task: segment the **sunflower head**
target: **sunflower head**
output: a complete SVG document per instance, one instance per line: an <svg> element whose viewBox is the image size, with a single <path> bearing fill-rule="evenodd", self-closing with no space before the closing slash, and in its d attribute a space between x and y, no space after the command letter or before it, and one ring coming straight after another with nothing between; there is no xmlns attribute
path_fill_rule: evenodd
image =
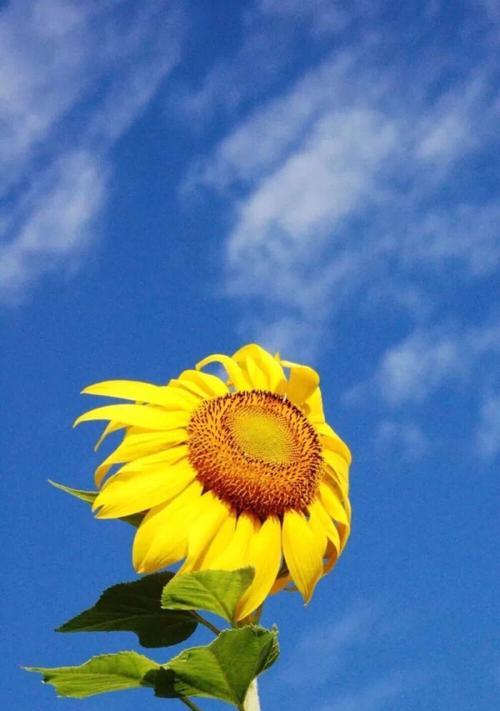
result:
<svg viewBox="0 0 500 711"><path fill-rule="evenodd" d="M99 407L83 414L76 422L100 420L109 421L97 446L110 432L123 431L122 443L96 468L95 479L100 491L93 504L98 518L118 518L138 513L145 514L134 539L133 562L138 573L152 572L182 560L179 573L203 569L230 570L252 565L256 573L253 582L239 603L238 618L243 619L259 606L267 596L293 581L307 603L319 579L334 566L349 536L351 514L348 493L348 480L351 457L348 447L325 421L317 373L310 367L282 360L255 344L246 345L231 356L211 355L164 386L134 381L107 381L85 388L84 393L111 397L130 402ZM227 376L223 379L202 370L211 363L221 364Z"/></svg>

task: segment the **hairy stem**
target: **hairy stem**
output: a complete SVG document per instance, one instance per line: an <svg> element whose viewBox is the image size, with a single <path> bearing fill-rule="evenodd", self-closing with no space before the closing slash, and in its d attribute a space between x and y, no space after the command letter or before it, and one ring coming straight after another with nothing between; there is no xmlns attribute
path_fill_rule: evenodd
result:
<svg viewBox="0 0 500 711"><path fill-rule="evenodd" d="M201 711L200 707L196 705L196 704L186 697L180 697L180 701L193 711Z"/></svg>
<svg viewBox="0 0 500 711"><path fill-rule="evenodd" d="M243 711L260 711L261 708L259 699L258 690L257 679L254 679L250 685L247 692L243 706Z"/></svg>
<svg viewBox="0 0 500 711"><path fill-rule="evenodd" d="M193 611L192 610L192 614L198 622L206 627L217 636L221 633L221 630L216 626L206 619L201 615Z"/></svg>

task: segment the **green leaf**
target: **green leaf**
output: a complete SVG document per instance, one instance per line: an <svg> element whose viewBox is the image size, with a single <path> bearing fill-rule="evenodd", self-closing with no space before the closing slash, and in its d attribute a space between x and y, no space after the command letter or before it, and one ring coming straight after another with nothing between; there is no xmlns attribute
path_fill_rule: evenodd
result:
<svg viewBox="0 0 500 711"><path fill-rule="evenodd" d="M67 622L56 630L60 632L132 631L136 633L142 646L149 648L174 645L190 637L197 627L197 622L191 612L161 610L160 599L163 587L174 576L171 571L147 576L134 581L115 585L104 591L95 605Z"/></svg>
<svg viewBox="0 0 500 711"><path fill-rule="evenodd" d="M241 709L248 688L253 679L270 666L277 659L279 652L276 630L269 630L255 626L246 626L241 628L227 630L221 633L217 639L206 647L195 647L184 651L161 668L148 673L144 681L154 685L156 695L165 698L171 698L175 696L197 696L221 699L233 704Z"/></svg>
<svg viewBox="0 0 500 711"><path fill-rule="evenodd" d="M86 490L76 489L59 483L49 479L49 483L56 488L89 504L92 505L99 492L94 490ZM139 513L119 518L135 527L138 527L144 518L145 513Z"/></svg>
<svg viewBox="0 0 500 711"><path fill-rule="evenodd" d="M161 598L162 608L174 610L201 609L214 613L229 621L234 620L237 603L254 578L254 570L250 568L244 568L234 571L220 571L210 570L198 571L175 576L165 587Z"/></svg>
<svg viewBox="0 0 500 711"><path fill-rule="evenodd" d="M77 498L92 505L99 492L98 491L82 490L73 488L59 483L49 479L49 483L56 488Z"/></svg>
<svg viewBox="0 0 500 711"><path fill-rule="evenodd" d="M147 673L160 668L157 663L133 651L128 651L94 657L81 665L56 668L30 667L24 668L28 671L41 673L43 677L43 683L51 684L56 690L58 696L77 698L83 698L97 694L125 689L136 688L144 686L143 679Z"/></svg>

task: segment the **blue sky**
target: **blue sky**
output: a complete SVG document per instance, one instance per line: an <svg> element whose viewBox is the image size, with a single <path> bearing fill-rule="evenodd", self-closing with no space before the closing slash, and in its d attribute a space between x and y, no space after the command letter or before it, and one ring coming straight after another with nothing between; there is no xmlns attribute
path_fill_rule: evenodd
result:
<svg viewBox="0 0 500 711"><path fill-rule="evenodd" d="M98 652L135 648L132 635L56 635L52 629L90 604L108 584L133 578L129 551L133 531L121 523L94 521L86 507L47 486L48 477L88 489L97 458L92 449L98 426L71 430L71 422L88 405L78 391L99 379L128 378L163 382L210 352L229 352L253 339L291 358L309 361L320 370L328 418L353 449L352 492L354 523L351 541L335 572L322 581L308 609L292 594L269 601L263 622L280 625L282 660L262 680L263 708L321 711L490 711L498 705L500 654L495 626L498 615L498 468L500 449L500 309L498 304L500 136L500 10L494 0L390 3L283 0L160 2L17 0L0 8L0 264L1 374L4 411L2 431L3 629L1 702L4 709L69 709L82 703L55 699L51 690L18 669L20 664L77 664ZM149 709L165 705L142 690L83 701L85 709Z"/></svg>

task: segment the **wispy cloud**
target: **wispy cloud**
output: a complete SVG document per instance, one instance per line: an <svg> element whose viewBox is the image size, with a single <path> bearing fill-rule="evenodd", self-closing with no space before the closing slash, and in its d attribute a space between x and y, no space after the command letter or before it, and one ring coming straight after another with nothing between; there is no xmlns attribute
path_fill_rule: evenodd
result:
<svg viewBox="0 0 500 711"><path fill-rule="evenodd" d="M9 300L22 293L25 287L43 273L60 269L63 264L69 266L88 244L93 232L93 222L101 209L106 192L106 168L91 151L77 150L66 153L39 178L36 185L19 199L16 210L9 215L11 231L15 236L10 242L0 247L0 300Z"/></svg>
<svg viewBox="0 0 500 711"><path fill-rule="evenodd" d="M322 117L311 130L301 149L288 158L272 175L262 181L240 208L236 224L226 244L228 275L227 288L231 294L257 298L265 295L265 299L290 310L298 322L316 324L316 334L310 334L314 344L331 317L336 304L340 305L343 294L352 287L356 267L345 234L345 225L355 206L364 203L365 207L377 200L376 172L380 164L389 154L397 138L390 124L384 124L375 113L353 109L344 113ZM360 142L359 135L370 136L371 140ZM291 346L288 334L282 348ZM332 249L337 253L333 260L330 255Z"/></svg>
<svg viewBox="0 0 500 711"><path fill-rule="evenodd" d="M406 233L403 239L393 231L388 238L388 247L394 251L399 244L401 264L407 269L418 268L423 269L426 276L435 276L455 268L458 277L482 277L494 273L500 265L500 206L496 200L486 200L479 205L461 202L447 207L435 208L426 212L412 224L407 225Z"/></svg>
<svg viewBox="0 0 500 711"><path fill-rule="evenodd" d="M384 419L378 425L375 432L374 439L375 448L381 453L385 454L388 450L397 451L400 457L403 462L412 462L417 460L424 456L429 447L428 437L417 423L409 421L403 422L390 419Z"/></svg>
<svg viewBox="0 0 500 711"><path fill-rule="evenodd" d="M331 2L331 0L316 0L305 4L299 0L260 0L257 4L258 11L264 15L278 15L281 19L286 18L296 22L306 23L313 35L321 36L328 35L344 30L353 19L356 7L360 3L353 2L349 11L338 3Z"/></svg>
<svg viewBox="0 0 500 711"><path fill-rule="evenodd" d="M382 709L386 709L388 704L396 699L400 698L402 694L410 688L415 687L415 680L410 676L396 671L392 674L386 674L384 678L378 681L374 682L354 691L343 694L338 698L314 710L317 711L378 711Z"/></svg>
<svg viewBox="0 0 500 711"><path fill-rule="evenodd" d="M475 434L475 440L479 453L484 460L491 461L500 454L500 395L491 393L484 398L480 412L480 417Z"/></svg>
<svg viewBox="0 0 500 711"><path fill-rule="evenodd" d="M294 149L299 149L309 130L317 119L337 104L345 104L348 97L352 98L353 92L346 80L356 69L359 58L355 52L349 50L338 55L332 54L294 83L290 89L265 102L243 120L226 136L222 139L209 156L194 161L187 178L187 187L200 185L224 190L236 185L250 186L277 167L293 153ZM363 77L363 87L367 78Z"/></svg>
<svg viewBox="0 0 500 711"><path fill-rule="evenodd" d="M0 249L1 301L15 302L25 297L27 289L45 273L72 266L91 242L94 226L107 197L109 180L112 169L109 151L145 107L177 59L179 50L180 18L174 7L170 9L162 2L141 9L126 3L75 4L66 0L40 0L29 2L21 1L6 6L0 13L0 121L4 140L0 148L1 201L0 210L0 228L3 234ZM126 22L117 22L117 11Z"/></svg>
<svg viewBox="0 0 500 711"><path fill-rule="evenodd" d="M248 3L241 15L234 20L232 30L235 34L240 33L241 41L231 56L220 59L208 68L204 76L177 87L168 101L174 114L189 118L192 130L198 133L216 118L225 118L240 115L262 97L268 97L277 86L282 90L283 83L295 66L300 66L304 32L320 44L336 36L348 26L353 24L360 15L369 16L374 12L362 2L351 3L348 10L329 0L322 0L306 3L295 0L280 1L270 0L258 0L254 3ZM198 121L203 115L203 122Z"/></svg>
<svg viewBox="0 0 500 711"><path fill-rule="evenodd" d="M368 393L374 394L380 400L393 407L422 402L443 386L457 381L467 383L472 379L477 377L485 363L500 352L500 322L492 321L475 327L460 328L456 326L419 327L403 340L391 346L385 351L376 367L374 376L367 382L358 385L345 395L346 400L353 403Z"/></svg>
<svg viewBox="0 0 500 711"><path fill-rule="evenodd" d="M400 636L402 631L408 628L408 619L403 615L397 614L384 603L365 602L354 605L346 612L337 616L337 621L330 625L323 623L312 627L298 639L294 646L292 659L288 659L284 648L280 684L286 684L290 694L297 688L308 688L310 700L320 697L328 701L313 707L317 711L374 711L390 700L397 698L418 683L421 672L393 668L392 672L385 669L376 682L364 678L352 689L352 682L346 683L347 669L358 668L357 659L383 654L384 647Z"/></svg>
<svg viewBox="0 0 500 711"><path fill-rule="evenodd" d="M300 661L300 665L285 660L281 674L283 682L290 687L301 686L304 682L320 684L326 684L357 654L366 647L391 635L395 628L394 619L390 620L386 606L380 602L357 603L343 615L339 616L336 622L331 625L323 624L311 627L297 642L293 651L293 658Z"/></svg>
<svg viewBox="0 0 500 711"><path fill-rule="evenodd" d="M326 333L349 304L391 303L415 318L425 312L433 296L429 275L446 273L453 262L460 279L481 278L496 269L500 255L497 201L477 194L465 197L463 188L451 194L448 186L456 184L456 161L461 161L462 176L470 176L466 165L499 143L494 129L499 111L492 61L457 76L436 92L439 77L454 70L449 57L431 57L425 75L417 72L410 82L405 68L386 61L378 36L369 36L356 46L337 50L298 79L286 92L268 101L240 122L209 154L194 161L183 188L185 194L195 187L223 192L232 210L232 226L225 242L227 293L249 304L240 328L249 336L294 351L294 356L315 355ZM435 200L447 191L444 203ZM445 288L446 279L440 279L439 288ZM262 4L271 12L273 3Z"/></svg>
<svg viewBox="0 0 500 711"><path fill-rule="evenodd" d="M216 118L232 116L280 79L280 74L290 56L290 35L282 25L277 24L273 32L263 31L262 18L254 18L244 33L241 45L230 61L219 61L209 68L205 76L189 85L178 86L168 99L170 108L174 116L190 119L191 128L197 132L206 127L207 123ZM203 124L198 120L203 115Z"/></svg>

